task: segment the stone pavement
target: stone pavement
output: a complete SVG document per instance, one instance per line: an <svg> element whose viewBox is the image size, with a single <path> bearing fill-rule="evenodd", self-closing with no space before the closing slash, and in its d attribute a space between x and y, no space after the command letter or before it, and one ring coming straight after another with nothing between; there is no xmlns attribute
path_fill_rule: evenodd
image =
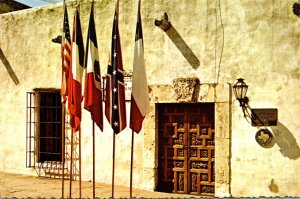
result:
<svg viewBox="0 0 300 199"><path fill-rule="evenodd" d="M63 181L60 179L45 178L26 175L6 173L0 171L0 198L14 198L12 197L21 198L61 198L62 196L61 186ZM138 189L133 189L133 197L140 198L188 198L193 197L192 195L178 194L149 191ZM109 184L96 183L96 197L103 198L107 198L111 197L111 185ZM129 198L129 187L115 185L114 197L119 198ZM92 182L82 182L82 198L92 198ZM72 181L72 198L79 198L79 188L78 181ZM69 181L65 181L65 192L64 196L65 198L69 197Z"/></svg>

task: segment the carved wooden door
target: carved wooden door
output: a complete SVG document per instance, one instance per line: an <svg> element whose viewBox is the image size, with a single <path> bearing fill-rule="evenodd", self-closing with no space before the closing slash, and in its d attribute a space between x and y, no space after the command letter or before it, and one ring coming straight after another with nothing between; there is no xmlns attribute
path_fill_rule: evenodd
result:
<svg viewBox="0 0 300 199"><path fill-rule="evenodd" d="M180 193L186 193L207 196L214 196L215 189L214 184L215 179L214 170L214 113L214 103L194 103L192 104L160 104L157 106L158 110L158 136L159 140L158 159L158 184L157 189L160 191Z"/></svg>

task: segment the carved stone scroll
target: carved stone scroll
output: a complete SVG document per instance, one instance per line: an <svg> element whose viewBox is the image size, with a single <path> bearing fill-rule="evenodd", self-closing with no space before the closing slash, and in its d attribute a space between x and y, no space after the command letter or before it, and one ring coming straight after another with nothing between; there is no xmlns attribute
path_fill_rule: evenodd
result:
<svg viewBox="0 0 300 199"><path fill-rule="evenodd" d="M200 89L200 80L197 78L177 78L172 81L174 89L176 96L176 101L181 102L197 102Z"/></svg>

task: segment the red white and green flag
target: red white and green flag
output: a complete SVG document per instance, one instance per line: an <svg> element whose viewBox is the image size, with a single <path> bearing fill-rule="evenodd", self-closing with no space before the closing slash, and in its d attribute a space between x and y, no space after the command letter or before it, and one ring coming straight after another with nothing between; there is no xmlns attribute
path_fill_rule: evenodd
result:
<svg viewBox="0 0 300 199"><path fill-rule="evenodd" d="M95 27L94 16L94 5L93 2L91 8L89 24L87 41L86 46L86 57L85 61L86 71L85 83L84 96L84 108L91 112L91 117L98 127L103 131L103 115L102 98L101 81L100 64L99 60L97 40Z"/></svg>

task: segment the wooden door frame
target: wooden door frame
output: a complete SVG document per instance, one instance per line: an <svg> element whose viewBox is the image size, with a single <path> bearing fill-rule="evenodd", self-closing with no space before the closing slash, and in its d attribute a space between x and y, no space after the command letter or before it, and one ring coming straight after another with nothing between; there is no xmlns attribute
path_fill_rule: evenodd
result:
<svg viewBox="0 0 300 199"><path fill-rule="evenodd" d="M231 157L231 116L232 92L231 85L226 83L222 84L214 84L202 83L200 87L200 92L196 103L207 102L215 103L215 154L216 152L215 161L215 197L230 197L231 195L230 185L231 177L230 163ZM143 147L143 183L142 187L149 190L155 190L156 188L158 176L158 143L157 114L156 104L161 103L178 103L176 100L176 96L172 85L153 85L149 87L151 111L144 120Z"/></svg>

